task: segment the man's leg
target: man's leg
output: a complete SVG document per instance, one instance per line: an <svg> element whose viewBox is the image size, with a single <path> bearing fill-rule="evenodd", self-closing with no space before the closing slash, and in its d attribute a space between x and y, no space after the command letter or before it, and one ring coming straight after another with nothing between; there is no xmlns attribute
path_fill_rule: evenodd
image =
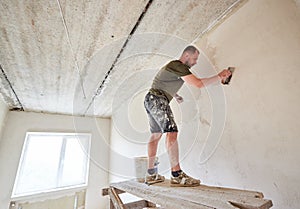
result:
<svg viewBox="0 0 300 209"><path fill-rule="evenodd" d="M159 140L161 139L162 133L156 132L158 133L152 133L150 139L148 143L148 169L147 174L145 178L145 183L149 185L157 183L162 182L165 180L164 176L159 175L158 172L156 164L155 166L156 160L156 156L158 144Z"/></svg>
<svg viewBox="0 0 300 209"><path fill-rule="evenodd" d="M197 186L200 184L200 180L192 178L183 172L180 167L179 158L179 151L177 137L177 132L169 132L167 133L166 144L169 156L171 167L171 186L186 186L188 187L193 186Z"/></svg>
<svg viewBox="0 0 300 209"><path fill-rule="evenodd" d="M154 169L155 160L157 152L158 143L161 138L162 134L163 133L152 133L150 139L148 143L148 169Z"/></svg>
<svg viewBox="0 0 300 209"><path fill-rule="evenodd" d="M177 138L177 132L168 132L166 138L166 146L168 151L171 168L171 171L177 171L181 170L179 162L179 152Z"/></svg>

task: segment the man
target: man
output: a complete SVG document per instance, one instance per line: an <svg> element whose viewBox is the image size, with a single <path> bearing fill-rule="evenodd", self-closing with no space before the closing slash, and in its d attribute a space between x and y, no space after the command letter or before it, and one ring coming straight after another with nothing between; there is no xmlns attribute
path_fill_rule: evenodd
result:
<svg viewBox="0 0 300 209"><path fill-rule="evenodd" d="M199 50L193 46L187 46L184 50L179 60L173 60L163 67L162 67L153 80L152 86L145 98L144 104L148 115L150 127L151 135L148 145L148 170L145 179L145 183L151 184L154 183L164 181L164 177L157 173L156 162L155 160L157 151L158 143L161 138L163 133L166 133L166 147L168 152L171 169L171 186L196 186L200 184L200 180L191 177L184 173L181 169L179 161L179 157L177 137L178 129L174 119L172 111L169 104L174 96L178 103L183 101L182 97L176 94L182 86L184 82L191 85L201 88L208 85L219 82L224 82L226 78L230 76L231 74L229 70L224 70L215 76L208 78L198 78L193 74L191 73L189 69L196 64L199 54Z"/></svg>

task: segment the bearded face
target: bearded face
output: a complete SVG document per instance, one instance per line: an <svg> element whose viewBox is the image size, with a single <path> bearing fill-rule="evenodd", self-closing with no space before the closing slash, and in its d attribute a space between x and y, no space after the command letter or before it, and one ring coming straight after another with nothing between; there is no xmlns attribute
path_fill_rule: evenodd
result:
<svg viewBox="0 0 300 209"><path fill-rule="evenodd" d="M184 64L185 64L190 67L194 66L197 62L199 55L199 53L197 52L193 53L189 53L187 54L187 58Z"/></svg>

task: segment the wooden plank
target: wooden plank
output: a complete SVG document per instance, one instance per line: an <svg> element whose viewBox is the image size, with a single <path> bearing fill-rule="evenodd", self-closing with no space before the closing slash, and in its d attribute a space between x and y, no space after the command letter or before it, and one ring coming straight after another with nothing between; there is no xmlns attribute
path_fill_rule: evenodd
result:
<svg viewBox="0 0 300 209"><path fill-rule="evenodd" d="M110 206L109 204L110 208L111 209L115 209L113 203L111 199L110 200Z"/></svg>
<svg viewBox="0 0 300 209"><path fill-rule="evenodd" d="M181 187L181 188L191 190L197 190L193 192L198 192L199 190L207 192L211 191L212 193L216 193L221 194L219 193L225 194L223 193L229 194L242 196L246 196L258 198L264 198L263 193L255 191L253 191L237 189L222 187L210 186L201 184L200 186L194 187L188 187L190 188L184 187L185 188ZM151 185L154 186L170 188L170 180L166 179L164 182ZM172 188L174 188L173 186Z"/></svg>
<svg viewBox="0 0 300 209"><path fill-rule="evenodd" d="M103 188L102 191L102 196L110 195L109 194L109 188Z"/></svg>
<svg viewBox="0 0 300 209"><path fill-rule="evenodd" d="M248 190L232 189L234 188L218 187L214 186L200 185L199 187L195 187L195 189L200 190L207 191L211 191L215 193L224 193L229 194L242 196L246 196L258 198L263 198L264 196L262 192L252 191Z"/></svg>
<svg viewBox="0 0 300 209"><path fill-rule="evenodd" d="M272 201L263 199L262 200L263 194L259 192L218 187L214 187L203 185L196 187L170 187L170 183L167 179L165 182L156 184L151 186L146 185L135 181L128 181L112 184L111 186L130 193L148 201L157 203L165 208L214 208L231 209L235 208L256 209L269 209L272 205ZM191 206L184 205L178 203L191 204Z"/></svg>
<svg viewBox="0 0 300 209"><path fill-rule="evenodd" d="M181 198L180 199L176 193L175 197L172 192L159 190L155 189L153 191L154 186L147 186L146 184L135 182L137 181L126 181L124 182L123 182L111 184L111 186L122 190L141 198L148 201L153 202L161 206L166 209L170 208L171 209L187 209L185 208L194 209L212 209L215 207L211 207L201 203L187 200ZM229 208L231 209L235 208L233 206Z"/></svg>
<svg viewBox="0 0 300 209"><path fill-rule="evenodd" d="M272 207L273 206L272 201L268 200L259 200L261 201L257 202L257 199L250 199L248 200L244 200L240 202L235 202L229 201L229 203L236 207L240 209L268 209ZM263 201L263 203L261 202Z"/></svg>
<svg viewBox="0 0 300 209"><path fill-rule="evenodd" d="M147 207L156 208L156 204L152 203L153 202L146 201L147 203Z"/></svg>
<svg viewBox="0 0 300 209"><path fill-rule="evenodd" d="M102 196L106 196L109 195L109 189L111 188L103 188L102 191ZM118 194L125 193L125 192L116 188L115 189L116 193Z"/></svg>
<svg viewBox="0 0 300 209"><path fill-rule="evenodd" d="M111 187L110 188L108 191L110 198L110 199L112 202L115 209L125 209L124 205L122 201L118 195L115 188Z"/></svg>
<svg viewBox="0 0 300 209"><path fill-rule="evenodd" d="M131 202L124 205L126 209L139 209L147 207L147 201L143 200L139 200L141 201Z"/></svg>
<svg viewBox="0 0 300 209"><path fill-rule="evenodd" d="M223 204L230 204L229 208L233 208L230 206L235 206L235 207L239 206L245 208L262 209L269 208L273 205L271 201L260 198L260 196L263 196L262 193L251 191L232 189L217 187L211 187L200 185L201 186L190 188L179 188L172 192L176 193L180 193L181 198L188 199L191 201L200 201L205 204L216 207L220 207L222 208L226 206ZM213 201L213 205L209 204Z"/></svg>

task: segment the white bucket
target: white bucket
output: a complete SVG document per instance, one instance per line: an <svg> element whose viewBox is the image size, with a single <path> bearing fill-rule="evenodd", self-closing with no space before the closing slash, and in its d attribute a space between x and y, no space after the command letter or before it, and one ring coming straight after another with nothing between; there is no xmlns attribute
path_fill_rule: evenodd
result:
<svg viewBox="0 0 300 209"><path fill-rule="evenodd" d="M145 177L148 167L148 157L136 157L134 158L135 164L135 175L138 182L142 182L143 184Z"/></svg>
<svg viewBox="0 0 300 209"><path fill-rule="evenodd" d="M135 164L135 173L137 181L140 182L144 183L145 177L147 173L148 165L148 157L136 157L134 158ZM158 157L156 157L155 160L155 162L158 162Z"/></svg>

